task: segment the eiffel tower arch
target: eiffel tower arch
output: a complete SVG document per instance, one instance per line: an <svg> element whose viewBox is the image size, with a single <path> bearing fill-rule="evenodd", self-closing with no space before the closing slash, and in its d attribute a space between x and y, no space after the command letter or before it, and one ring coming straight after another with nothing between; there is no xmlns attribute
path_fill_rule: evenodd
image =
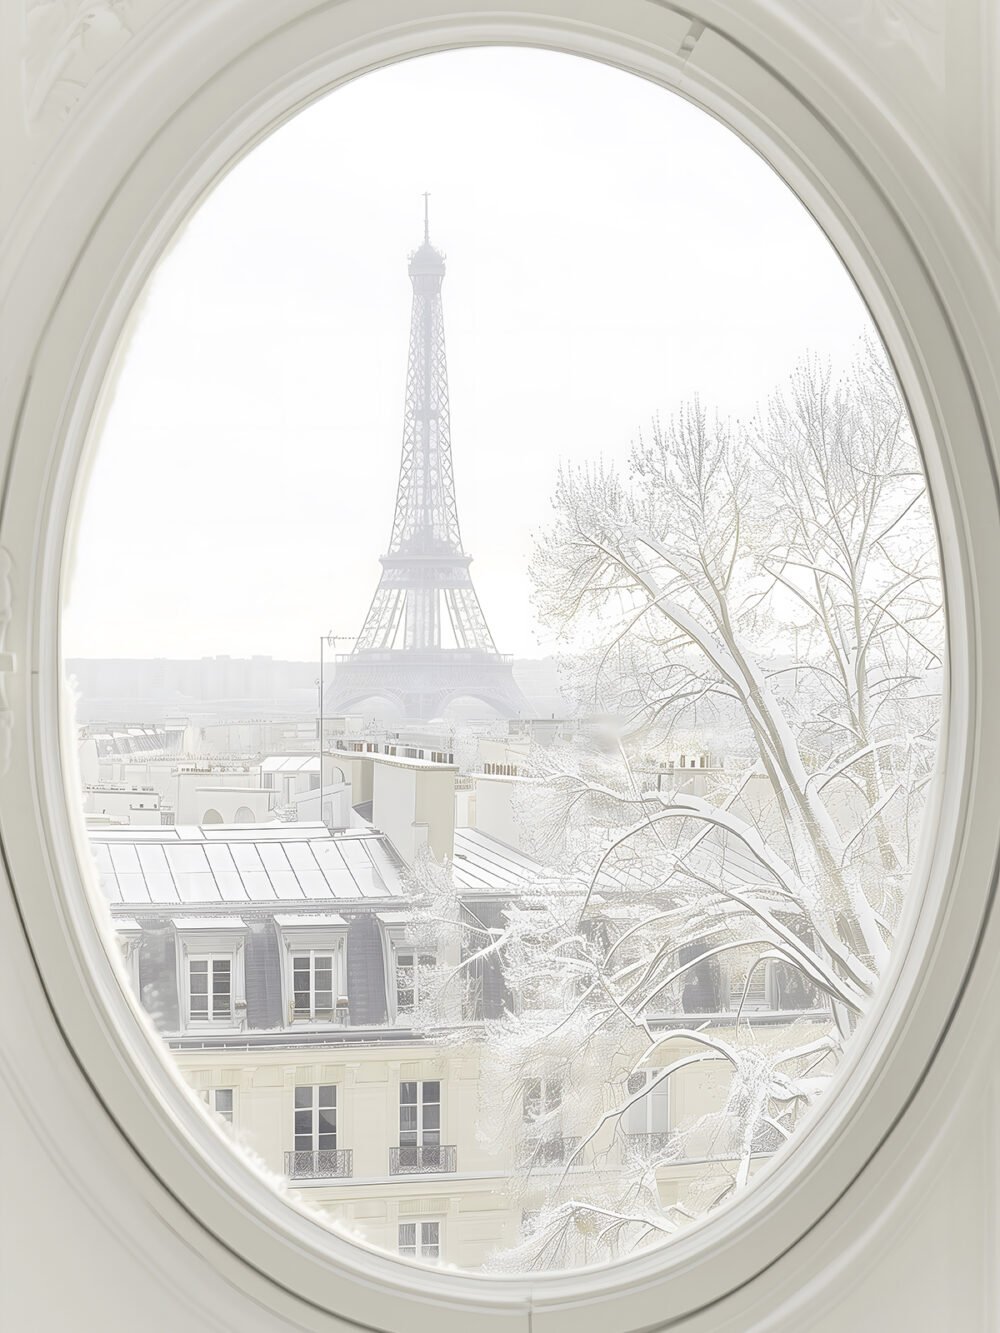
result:
<svg viewBox="0 0 1000 1333"><path fill-rule="evenodd" d="M430 244L426 195L423 244L409 256L412 302L402 448L393 523L387 551L381 558L382 573L353 652L338 656L325 704L330 713L347 711L365 699L378 696L395 703L408 719L425 720L438 716L458 697L472 697L506 718L529 712L529 705L513 678L512 659L497 651L470 574L471 559L462 545L453 470L447 371L441 290L445 272L445 256Z"/></svg>

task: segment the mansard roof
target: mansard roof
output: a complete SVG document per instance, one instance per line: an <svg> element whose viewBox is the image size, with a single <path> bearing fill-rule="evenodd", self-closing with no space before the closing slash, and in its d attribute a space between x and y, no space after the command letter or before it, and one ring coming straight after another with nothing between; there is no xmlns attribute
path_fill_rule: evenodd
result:
<svg viewBox="0 0 1000 1333"><path fill-rule="evenodd" d="M308 902L316 904L400 897L404 892L402 864L386 837L372 830L332 830L318 822L241 825L138 827L93 830L89 838L101 886L111 905L173 905L266 904Z"/></svg>
<svg viewBox="0 0 1000 1333"><path fill-rule="evenodd" d="M388 839L374 828L331 830L319 821L293 823L105 828L91 830L89 839L101 887L113 908L184 905L214 909L223 904L253 906L308 904L313 909L334 903L346 906L366 900L400 899L406 894L405 868ZM489 894L516 892L531 882L539 867L527 856L477 830L465 828L455 830L454 874L457 885L466 892Z"/></svg>

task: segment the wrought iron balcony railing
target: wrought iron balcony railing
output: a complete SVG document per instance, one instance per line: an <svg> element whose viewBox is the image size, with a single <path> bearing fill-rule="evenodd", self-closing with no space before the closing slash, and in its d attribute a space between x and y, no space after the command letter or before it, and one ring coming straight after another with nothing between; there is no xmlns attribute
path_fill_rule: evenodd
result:
<svg viewBox="0 0 1000 1333"><path fill-rule="evenodd" d="M457 1147L453 1145L425 1145L389 1147L389 1175L437 1173L454 1173L457 1169Z"/></svg>
<svg viewBox="0 0 1000 1333"><path fill-rule="evenodd" d="M285 1153L285 1174L292 1179L347 1178L353 1175L353 1150L344 1148L309 1151L290 1151Z"/></svg>
<svg viewBox="0 0 1000 1333"><path fill-rule="evenodd" d="M544 1138L531 1138L522 1144L520 1159L521 1166L531 1168L538 1166L556 1166L568 1164L580 1142L579 1136L574 1137L562 1136L553 1136Z"/></svg>

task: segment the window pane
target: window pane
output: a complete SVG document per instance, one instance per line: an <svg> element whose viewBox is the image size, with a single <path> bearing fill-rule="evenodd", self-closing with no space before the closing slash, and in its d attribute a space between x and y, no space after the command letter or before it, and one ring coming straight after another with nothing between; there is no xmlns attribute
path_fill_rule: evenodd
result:
<svg viewBox="0 0 1000 1333"><path fill-rule="evenodd" d="M147 290L121 373L138 377L108 401L107 458L92 473L106 500L73 527L127 553L77 570L71 595L89 589L76 659L86 831L141 1000L192 1082L238 1085L249 1147L295 1181L291 1149L338 1148L306 1187L376 1243L444 1255L433 1200L449 1199L449 1259L521 1274L616 1260L664 1242L684 1220L753 1181L824 1090L855 1065L850 1035L880 1004L894 937L918 916L909 881L933 792L946 647L933 512L907 407L863 304L809 213L755 154L699 109L624 72L554 52L498 49L455 51L376 71L330 94L205 197L207 225L186 227ZM435 142L467 201L410 195L404 142ZM143 823L147 785L176 810L176 824ZM483 152L437 132L448 105ZM316 644L297 602L344 636ZM410 342L395 367L382 356L409 316ZM224 827L242 789L257 824ZM383 164L378 189L358 188L357 163ZM351 1202L378 1195L383 1214L358 1217ZM234 1114L233 1088L208 1097L218 1114ZM517 1241L524 1207L546 1221ZM176 709L192 713L190 728L156 721ZM486 341L472 338L475 290ZM646 1069L673 1072L654 1089Z"/></svg>

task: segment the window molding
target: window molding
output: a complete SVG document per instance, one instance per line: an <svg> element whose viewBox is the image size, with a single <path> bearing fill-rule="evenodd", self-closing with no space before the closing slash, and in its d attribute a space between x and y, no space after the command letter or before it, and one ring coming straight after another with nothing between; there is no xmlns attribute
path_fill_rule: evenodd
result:
<svg viewBox="0 0 1000 1333"><path fill-rule="evenodd" d="M931 1097L964 1037L962 1002L987 929L997 870L991 768L1000 737L1000 701L982 683L1000 676L1000 629L979 609L987 575L1000 558L1000 528L990 435L1000 438L1000 405L988 371L997 331L978 220L952 201L905 132L860 120L837 103L835 69L790 32L768 27L765 9L694 2L688 9L623 0L596 27L578 17L578 0L552 0L544 5L416 0L346 0L241 24L235 5L189 8L128 66L100 115L78 115L46 165L74 200L74 218L48 208L43 188L19 212L10 247L21 262L9 299L26 349L12 368L12 390L21 393L16 444L0 526L9 619L4 635L0 833L26 938L61 1033L121 1137L121 1159L146 1163L146 1185L195 1251L214 1236L213 1256L237 1286L250 1277L261 1302L275 1312L387 1330L429 1326L451 1333L479 1324L523 1332L531 1312L533 1333L620 1331L691 1319L710 1305L751 1311L750 1286L835 1211L846 1190L863 1199L872 1165L908 1151L902 1120L913 1101ZM334 1246L316 1223L288 1208L242 1163L222 1157L173 1071L152 1051L140 1018L123 997L90 905L84 837L68 817L76 767L59 700L58 591L88 422L100 415L106 375L142 284L188 210L234 158L303 101L368 67L410 54L472 41L533 42L607 60L673 88L726 121L764 154L824 225L867 298L895 362L925 454L936 504L949 600L950 680L938 783L916 872L910 927L842 1076L853 1084L825 1105L775 1176L764 1169L754 1190L655 1257L641 1256L606 1273L508 1283L448 1272L420 1273L347 1244Z"/></svg>

